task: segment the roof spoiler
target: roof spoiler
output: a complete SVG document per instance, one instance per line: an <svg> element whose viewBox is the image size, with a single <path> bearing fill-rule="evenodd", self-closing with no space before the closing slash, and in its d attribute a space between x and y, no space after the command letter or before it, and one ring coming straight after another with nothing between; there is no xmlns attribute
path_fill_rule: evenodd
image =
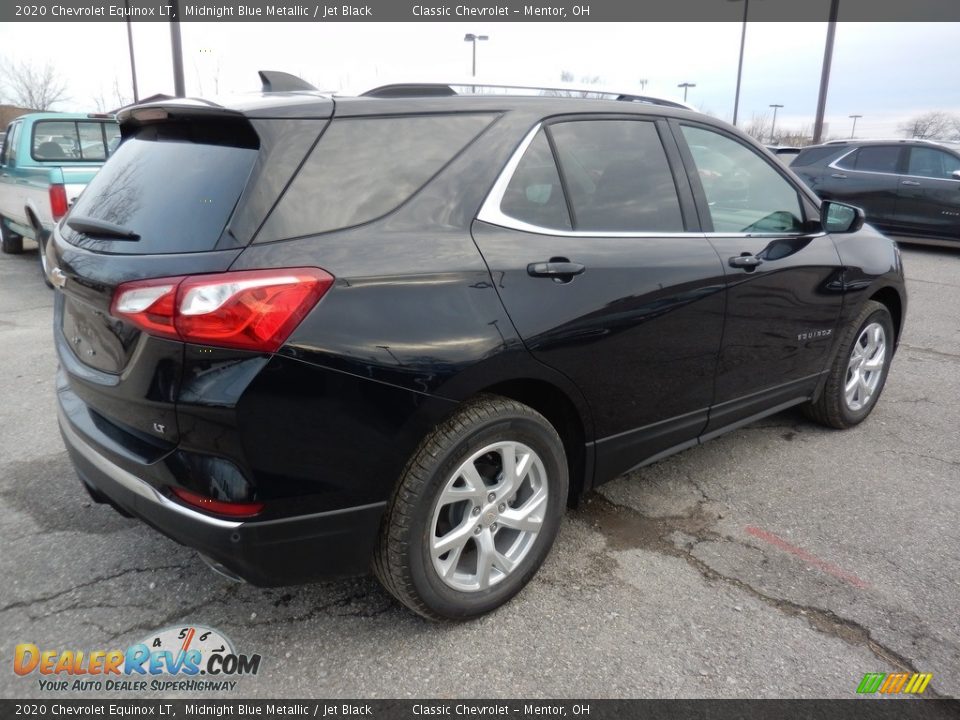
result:
<svg viewBox="0 0 960 720"><path fill-rule="evenodd" d="M318 89L301 78L297 76L281 71L274 71L260 70L258 73L262 83L262 92L267 93L277 92L318 91Z"/></svg>

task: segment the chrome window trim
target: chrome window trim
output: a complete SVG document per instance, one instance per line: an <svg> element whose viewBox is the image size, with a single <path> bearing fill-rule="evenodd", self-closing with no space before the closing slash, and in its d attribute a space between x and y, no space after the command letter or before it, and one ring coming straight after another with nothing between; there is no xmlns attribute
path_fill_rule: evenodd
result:
<svg viewBox="0 0 960 720"><path fill-rule="evenodd" d="M845 168L838 166L839 162L853 153L865 147L877 147L875 146L860 146L854 148L840 156L826 166L829 168L841 172L851 172L896 177L921 179L930 180L947 180L953 182L960 182L960 179L949 177L937 177L914 175L906 173L894 173ZM946 149L938 147L920 146L912 146L907 146L909 150L915 147L927 147L951 155ZM892 145L880 147L897 147Z"/></svg>
<svg viewBox="0 0 960 720"><path fill-rule="evenodd" d="M766 238L821 237L827 233L768 233L687 231L677 232L580 231L549 228L528 223L503 213L500 207L505 192L524 154L544 125L539 121L524 137L509 159L486 197L475 219L496 226L533 234L575 238Z"/></svg>

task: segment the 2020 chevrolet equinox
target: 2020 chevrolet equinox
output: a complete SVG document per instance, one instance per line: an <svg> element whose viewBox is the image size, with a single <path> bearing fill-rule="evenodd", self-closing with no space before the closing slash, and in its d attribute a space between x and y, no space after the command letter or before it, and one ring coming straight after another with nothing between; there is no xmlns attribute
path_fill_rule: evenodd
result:
<svg viewBox="0 0 960 720"><path fill-rule="evenodd" d="M443 86L393 86L356 98L325 97L281 75L264 76L271 90L221 103L173 99L125 109L119 116L123 142L56 229L46 249L54 285L60 428L70 455L90 494L200 552L227 572L261 586L373 571L390 592L418 614L435 619L462 619L488 612L519 592L546 558L566 505L605 481L788 406L801 405L813 420L841 429L861 422L877 404L902 329L906 299L900 256L893 242L863 224L863 212L840 203L822 202L758 144L721 122L670 103L635 97L607 100L507 95L458 95Z"/></svg>

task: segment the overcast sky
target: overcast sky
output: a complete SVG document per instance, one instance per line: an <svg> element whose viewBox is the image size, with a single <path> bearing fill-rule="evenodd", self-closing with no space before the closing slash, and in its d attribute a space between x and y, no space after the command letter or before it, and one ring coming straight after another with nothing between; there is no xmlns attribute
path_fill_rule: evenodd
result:
<svg viewBox="0 0 960 720"><path fill-rule="evenodd" d="M276 69L296 73L322 89L357 90L392 81L465 79L470 73L470 44L463 41L465 32L490 35L489 41L478 44L478 78L500 82L555 84L563 71L602 79L606 86L638 92L643 78L646 92L681 99L680 82L694 82L687 102L728 121L732 118L741 23L334 23L187 23L182 25L187 95L210 95L258 89L257 69ZM839 23L827 109L828 135L848 136L852 113L863 114L856 131L862 137L890 136L903 119L928 110L960 111L960 23ZM50 61L68 82L70 100L57 107L62 110L94 110L94 99L102 95L111 108L116 105L113 88L116 79L123 93L132 97L125 22L115 23L6 23L0 27L0 55L13 60ZM740 114L741 124L755 114L769 113L770 103L783 104L776 123L788 129L813 124L827 24L757 22L748 24ZM140 96L173 92L169 31L166 23L133 23Z"/></svg>

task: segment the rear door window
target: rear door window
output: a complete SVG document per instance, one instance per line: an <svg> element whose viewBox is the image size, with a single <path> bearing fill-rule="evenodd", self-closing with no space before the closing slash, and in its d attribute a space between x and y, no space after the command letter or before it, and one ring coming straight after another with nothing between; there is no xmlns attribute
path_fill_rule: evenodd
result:
<svg viewBox="0 0 960 720"><path fill-rule="evenodd" d="M592 120L558 123L549 127L554 143L573 215L574 230L585 232L684 232L684 225L675 183L655 124L651 121L633 120Z"/></svg>
<svg viewBox="0 0 960 720"><path fill-rule="evenodd" d="M439 115L334 119L265 224L257 242L316 234L359 225L379 218L394 210L411 197L458 154L494 120L491 114Z"/></svg>
<svg viewBox="0 0 960 720"><path fill-rule="evenodd" d="M572 226L557 167L548 141L544 131L540 130L525 152L504 193L500 209L506 215L537 227L549 229L571 230Z"/></svg>
<svg viewBox="0 0 960 720"><path fill-rule="evenodd" d="M846 156L836 163L837 168L867 172L875 172L893 174L897 173L901 147L897 146L869 146L861 148Z"/></svg>

